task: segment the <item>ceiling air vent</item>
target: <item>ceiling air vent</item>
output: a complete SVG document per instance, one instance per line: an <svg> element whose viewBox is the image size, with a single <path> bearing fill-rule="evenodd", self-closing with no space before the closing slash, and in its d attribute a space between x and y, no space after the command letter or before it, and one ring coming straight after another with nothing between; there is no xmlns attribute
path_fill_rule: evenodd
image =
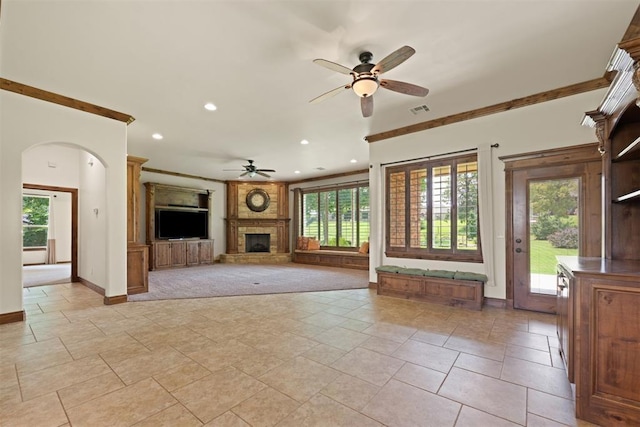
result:
<svg viewBox="0 0 640 427"><path fill-rule="evenodd" d="M429 110L428 106L423 104L424 105L422 105L415 107L409 109L409 111L415 115L417 115L423 113L430 111Z"/></svg>

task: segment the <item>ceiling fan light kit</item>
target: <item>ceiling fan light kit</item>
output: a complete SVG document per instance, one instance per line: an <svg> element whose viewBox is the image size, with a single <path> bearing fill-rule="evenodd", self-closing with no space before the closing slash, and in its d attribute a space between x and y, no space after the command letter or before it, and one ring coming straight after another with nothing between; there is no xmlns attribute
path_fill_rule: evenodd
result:
<svg viewBox="0 0 640 427"><path fill-rule="evenodd" d="M378 80L373 77L361 77L353 82L352 87L353 91L360 97L362 98L373 95L377 91L379 84Z"/></svg>
<svg viewBox="0 0 640 427"><path fill-rule="evenodd" d="M224 169L224 171L239 171L244 172L239 175L239 179L240 178L247 176L252 179L255 175L259 175L267 178L271 178L271 176L265 172L270 172L272 173L277 171L270 169L258 169L254 164L254 160L247 160L248 165L242 165L243 169Z"/></svg>
<svg viewBox="0 0 640 427"><path fill-rule="evenodd" d="M331 90L311 100L310 103L316 103L336 95L346 89L353 89L354 93L361 98L361 110L364 117L370 117L373 113L373 101L372 96L380 86L386 89L409 95L423 97L428 94L428 89L409 83L390 80L379 80L378 76L384 72L391 70L405 61L415 53L414 49L408 46L403 46L382 59L378 64L370 63L373 57L372 52L362 52L359 56L360 64L351 69L324 59L317 59L312 62L336 72L351 75L353 79L351 83Z"/></svg>

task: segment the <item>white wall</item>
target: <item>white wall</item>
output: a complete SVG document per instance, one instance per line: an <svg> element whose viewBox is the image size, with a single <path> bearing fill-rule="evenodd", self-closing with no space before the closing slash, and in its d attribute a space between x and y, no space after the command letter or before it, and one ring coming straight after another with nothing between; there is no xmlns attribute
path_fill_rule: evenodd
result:
<svg viewBox="0 0 640 427"><path fill-rule="evenodd" d="M0 314L22 311L22 252L21 245L22 153L32 146L50 143L75 145L92 153L106 165L106 206L105 211L107 222L105 234L91 237L106 246L106 271L104 279L98 285L104 287L106 296L126 295L126 127L124 123L5 91L0 91L0 193L2 197L2 206L0 220L0 235L4 241L0 248Z"/></svg>
<svg viewBox="0 0 640 427"><path fill-rule="evenodd" d="M106 182L106 169L94 156L86 152L81 152L79 165L80 171L80 182L78 194L78 276L103 288L107 282L107 253L104 238L107 234L107 218L108 220L106 193L107 189Z"/></svg>
<svg viewBox="0 0 640 427"><path fill-rule="evenodd" d="M481 144L500 144L499 148L493 150L493 204L494 218L480 218L481 221L493 221L494 236L482 236L483 240L494 238L494 251L492 259L484 259L485 263L493 262L495 271L495 286L486 286L485 297L506 298L505 259L505 191L504 164L497 158L502 156L595 142L596 138L592 129L579 126L584 113L597 107L605 93L604 89L489 116L377 142L370 144L370 162L373 166L370 176L372 215L372 234L370 242L370 281L375 282L377 278L374 268L382 264L392 264L410 267L485 272L485 264L389 258L384 255L384 168L381 164L477 147Z"/></svg>
<svg viewBox="0 0 640 427"><path fill-rule="evenodd" d="M74 188L78 188L79 184L79 162L81 150L74 147L67 147L54 144L49 145L42 145L34 147L24 152L22 158L22 175L24 183Z"/></svg>
<svg viewBox="0 0 640 427"><path fill-rule="evenodd" d="M211 194L211 209L209 213L209 234L210 238L214 239L214 257L217 261L221 253L225 253L226 249L225 216L226 218L226 185L222 183L197 179L181 177L143 171L140 178L141 186L140 192L141 196L140 222L140 242L146 242L146 205L145 201L146 193L143 183L150 182L196 189L210 190Z"/></svg>

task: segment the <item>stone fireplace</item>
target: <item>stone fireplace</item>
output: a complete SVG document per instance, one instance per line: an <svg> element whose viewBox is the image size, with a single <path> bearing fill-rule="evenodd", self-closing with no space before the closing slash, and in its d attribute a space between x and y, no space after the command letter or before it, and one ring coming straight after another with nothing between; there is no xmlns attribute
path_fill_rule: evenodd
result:
<svg viewBox="0 0 640 427"><path fill-rule="evenodd" d="M270 234L266 233L245 233L245 253L270 252Z"/></svg>
<svg viewBox="0 0 640 427"><path fill-rule="evenodd" d="M288 188L287 183L255 182L227 182L227 218L225 218L226 234L226 253L220 256L220 263L266 263L287 262L291 260L289 245ZM262 204L262 209L257 209L250 196L257 192L261 193L261 199L267 199L266 207ZM258 198L259 203L264 201Z"/></svg>

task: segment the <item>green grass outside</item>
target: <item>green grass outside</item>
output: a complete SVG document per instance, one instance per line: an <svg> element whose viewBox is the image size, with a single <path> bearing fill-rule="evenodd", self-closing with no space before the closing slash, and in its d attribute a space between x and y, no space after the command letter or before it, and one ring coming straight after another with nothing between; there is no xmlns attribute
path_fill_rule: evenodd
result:
<svg viewBox="0 0 640 427"><path fill-rule="evenodd" d="M358 247L357 242L354 241L357 237L353 228L354 223L343 221L341 225L341 233L342 241L349 241L352 247ZM370 223L366 222L360 222L359 229L360 243L369 240L370 227ZM304 228L304 236L316 236L318 233L318 223L314 221L311 225ZM335 221L329 221L328 226L328 234L330 240L334 240L337 232L337 222ZM353 233L353 239L352 236L352 231Z"/></svg>
<svg viewBox="0 0 640 427"><path fill-rule="evenodd" d="M535 240L534 236L530 236L530 267L531 273L546 274L556 275L556 264L557 266L556 256L578 256L578 249L573 249L557 248L553 247L549 241L545 240Z"/></svg>

